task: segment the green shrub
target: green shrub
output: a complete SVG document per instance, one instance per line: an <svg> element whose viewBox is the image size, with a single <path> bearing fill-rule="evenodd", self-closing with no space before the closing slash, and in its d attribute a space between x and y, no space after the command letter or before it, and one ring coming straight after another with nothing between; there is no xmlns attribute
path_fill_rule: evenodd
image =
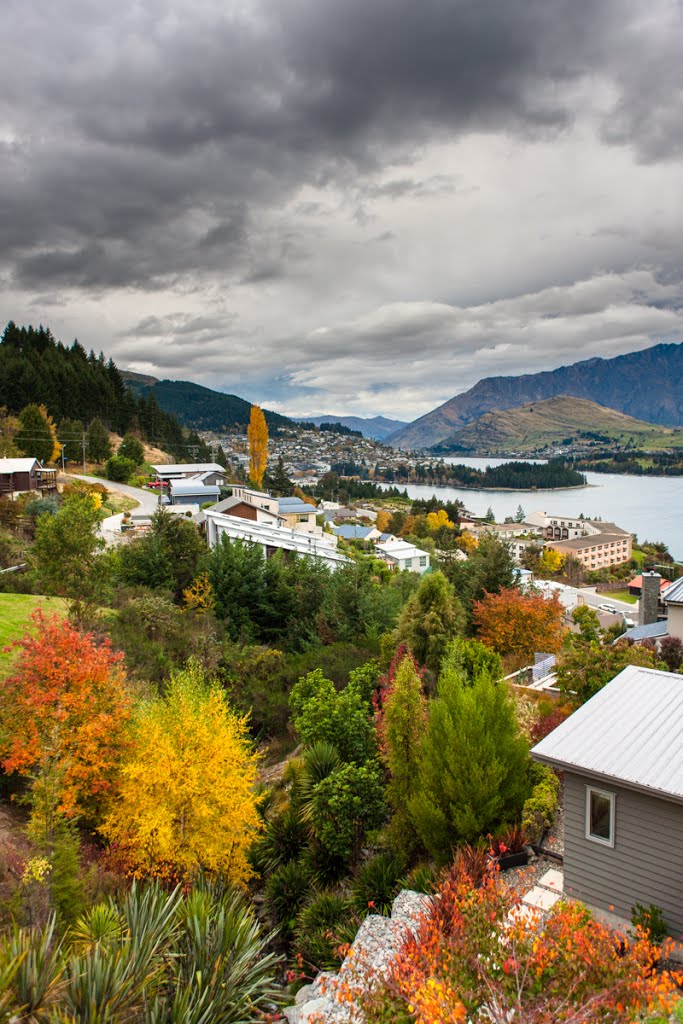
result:
<svg viewBox="0 0 683 1024"><path fill-rule="evenodd" d="M317 892L300 911L297 917L294 939L294 950L307 969L321 970L338 968L343 955L339 951L339 947L344 943L352 941L355 936L358 923L350 913L351 907L348 899L338 891L328 889Z"/></svg>
<svg viewBox="0 0 683 1024"><path fill-rule="evenodd" d="M394 899L404 885L405 864L402 858L394 854L383 852L373 857L360 867L351 885L352 896L354 908L362 916L370 910L388 917Z"/></svg>
<svg viewBox="0 0 683 1024"><path fill-rule="evenodd" d="M530 795L524 805L522 812L522 826L534 841L538 840L546 829L550 827L554 821L558 806L558 797L560 785L557 775L550 767L534 762L529 772L533 787Z"/></svg>
<svg viewBox="0 0 683 1024"><path fill-rule="evenodd" d="M352 863L357 861L361 846L368 831L380 826L386 818L386 808L382 775L377 761L365 764L344 764L321 781L315 788L312 800L312 824L316 839L330 856Z"/></svg>
<svg viewBox="0 0 683 1024"><path fill-rule="evenodd" d="M267 822L265 831L252 850L251 861L256 870L265 876L282 866L296 860L306 845L306 831L297 813L289 808L283 812L274 816Z"/></svg>
<svg viewBox="0 0 683 1024"><path fill-rule="evenodd" d="M664 918L662 909L654 904L646 906L637 902L632 909L631 922L635 927L639 927L648 933L651 942L658 944L664 940L669 932L669 928L667 923Z"/></svg>
<svg viewBox="0 0 683 1024"><path fill-rule="evenodd" d="M336 690L333 682L325 677L319 669L301 678L293 687L290 700L294 728L305 747L321 741L333 744L343 761L361 764L376 755L376 742L374 725L365 702L358 687L351 682L341 693Z"/></svg>
<svg viewBox="0 0 683 1024"><path fill-rule="evenodd" d="M311 868L305 860L300 859L290 861L282 865L273 872L267 880L265 889L268 902L275 913L279 923L287 932L291 931L295 924L297 914L311 892Z"/></svg>
<svg viewBox="0 0 683 1024"><path fill-rule="evenodd" d="M435 865L430 862L422 862L414 867L409 873L406 879L406 887L410 890L426 894L431 895L438 891L440 884L441 876L441 872Z"/></svg>
<svg viewBox="0 0 683 1024"><path fill-rule="evenodd" d="M130 459L118 455L114 455L107 460L105 470L106 478L112 481L126 483L132 475L136 467L134 462Z"/></svg>

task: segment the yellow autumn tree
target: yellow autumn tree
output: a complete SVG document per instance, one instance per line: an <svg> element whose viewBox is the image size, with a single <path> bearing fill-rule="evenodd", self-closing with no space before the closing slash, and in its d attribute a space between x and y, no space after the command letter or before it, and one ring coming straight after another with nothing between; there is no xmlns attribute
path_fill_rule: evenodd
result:
<svg viewBox="0 0 683 1024"><path fill-rule="evenodd" d="M456 541L457 546L466 554L469 555L478 548L478 542L475 536L468 531L463 531L458 537Z"/></svg>
<svg viewBox="0 0 683 1024"><path fill-rule="evenodd" d="M249 468L250 478L256 487L261 487L267 465L268 455L268 443L269 437L267 425L263 411L259 406L253 404L251 408L250 421L247 431L249 450L250 470Z"/></svg>
<svg viewBox="0 0 683 1024"><path fill-rule="evenodd" d="M435 532L444 527L450 530L454 530L454 525L444 508L437 511L428 513L427 516L427 524L430 532Z"/></svg>
<svg viewBox="0 0 683 1024"><path fill-rule="evenodd" d="M200 667L191 661L186 669L172 677L165 696L143 701L137 708L130 751L122 764L117 795L100 830L110 843L112 852L129 872L137 876L158 877L171 882L191 880L201 872L216 873L235 885L243 886L253 873L247 859L248 850L262 829L255 792L258 759L247 733L246 718L231 710L222 688L206 681Z"/></svg>
<svg viewBox="0 0 683 1024"><path fill-rule="evenodd" d="M376 528L382 533L388 532L389 526L391 519L391 513L386 509L380 509L377 514L377 517L375 523Z"/></svg>
<svg viewBox="0 0 683 1024"><path fill-rule="evenodd" d="M558 573L562 570L566 557L559 552L551 548L546 547L543 551L539 564L539 571L541 575L545 575Z"/></svg>

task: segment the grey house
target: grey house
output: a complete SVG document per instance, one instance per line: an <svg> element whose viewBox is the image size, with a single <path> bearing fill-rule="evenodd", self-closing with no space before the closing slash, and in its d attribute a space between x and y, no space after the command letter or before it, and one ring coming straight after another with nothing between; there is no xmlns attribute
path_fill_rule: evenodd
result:
<svg viewBox="0 0 683 1024"><path fill-rule="evenodd" d="M564 894L629 921L634 903L660 906L674 938L683 934L683 676L630 665L530 751L535 759L565 772L565 821Z"/></svg>

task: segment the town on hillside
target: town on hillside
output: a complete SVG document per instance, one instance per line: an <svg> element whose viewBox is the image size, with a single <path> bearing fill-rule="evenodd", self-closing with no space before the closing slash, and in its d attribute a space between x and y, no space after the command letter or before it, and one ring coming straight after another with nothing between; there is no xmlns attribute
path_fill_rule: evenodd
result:
<svg viewBox="0 0 683 1024"><path fill-rule="evenodd" d="M479 517L438 485L456 471L486 494L482 477L438 460L380 461L378 444L336 429L270 430L262 410L253 405L246 433L218 438L183 427L147 397L127 398L106 363L75 350L72 366L109 396L109 419L75 409L57 420L42 402L0 413L0 766L0 955L4 1005L14 1020L94 1020L140 1024L234 1020L341 1021L360 1024L466 1019L466 1004L536 1024L563 1019L568 989L581 1019L625 1020L621 1007L667 1015L679 1003L683 896L678 849L683 780L675 754L683 721L683 568L662 542L649 542L620 523L583 515L583 486L553 496L564 512L544 511L544 490L527 490L529 471L547 482L546 467L520 462L493 468L534 503L497 522L492 508ZM405 485L422 471L432 496L410 498Z"/></svg>

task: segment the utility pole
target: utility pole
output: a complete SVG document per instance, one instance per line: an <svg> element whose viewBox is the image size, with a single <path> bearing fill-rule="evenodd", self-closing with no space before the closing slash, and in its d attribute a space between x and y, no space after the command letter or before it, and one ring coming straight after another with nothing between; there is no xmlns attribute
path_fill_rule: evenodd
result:
<svg viewBox="0 0 683 1024"><path fill-rule="evenodd" d="M82 440L83 467L83 474L86 475L86 435L83 431Z"/></svg>
<svg viewBox="0 0 683 1024"><path fill-rule="evenodd" d="M62 473L66 472L65 471L65 457L64 455L66 444L61 445L61 453Z"/></svg>

